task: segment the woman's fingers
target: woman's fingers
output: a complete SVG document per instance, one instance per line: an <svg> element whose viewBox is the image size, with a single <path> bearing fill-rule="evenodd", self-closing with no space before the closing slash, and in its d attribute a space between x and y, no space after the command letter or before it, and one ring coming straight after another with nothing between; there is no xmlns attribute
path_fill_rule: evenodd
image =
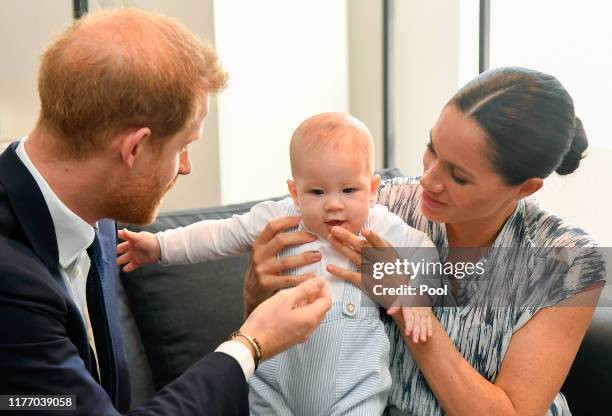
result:
<svg viewBox="0 0 612 416"><path fill-rule="evenodd" d="M358 287L362 288L361 275L360 273L345 269L332 264L327 265L326 270L334 276L343 280L350 282L354 284Z"/></svg>
<svg viewBox="0 0 612 416"><path fill-rule="evenodd" d="M301 245L316 240L316 236L304 231L299 232L282 232L275 235L275 236L265 243L255 243L253 247L253 255L260 259L262 259L274 257L286 247L293 245Z"/></svg>
<svg viewBox="0 0 612 416"><path fill-rule="evenodd" d="M262 276L262 282L269 291L273 293L278 291L284 289L290 288L296 286L309 279L315 277L314 273L306 273L301 275L296 276L292 275L285 276L281 275L266 275Z"/></svg>
<svg viewBox="0 0 612 416"><path fill-rule="evenodd" d="M359 252L365 245L369 245L363 238L359 237L348 230L344 228L337 226L331 227L331 235L344 244L349 247Z"/></svg>
<svg viewBox="0 0 612 416"><path fill-rule="evenodd" d="M328 236L328 240L333 247L347 258L356 265L360 266L362 262L361 256L361 252L355 250L355 249L344 244L343 241L338 239L332 235Z"/></svg>
<svg viewBox="0 0 612 416"><path fill-rule="evenodd" d="M307 280L311 279L315 277L314 273L309 272L301 275L293 276L294 275L288 276L280 276L281 280L282 288L296 286Z"/></svg>
<svg viewBox="0 0 612 416"><path fill-rule="evenodd" d="M278 274L287 270L300 267L320 261L322 256L320 252L316 251L311 251L309 252L305 252L298 255L291 256L280 258L273 257L269 258L257 267L257 272L261 274Z"/></svg>
<svg viewBox="0 0 612 416"><path fill-rule="evenodd" d="M365 238L370 246L378 248L387 248L391 246L387 241L380 237L377 233L370 229L363 229L362 234Z"/></svg>
<svg viewBox="0 0 612 416"><path fill-rule="evenodd" d="M284 230L298 226L301 220L301 216L288 216L270 221L265 227L256 240L256 243L265 244L272 240L276 235Z"/></svg>

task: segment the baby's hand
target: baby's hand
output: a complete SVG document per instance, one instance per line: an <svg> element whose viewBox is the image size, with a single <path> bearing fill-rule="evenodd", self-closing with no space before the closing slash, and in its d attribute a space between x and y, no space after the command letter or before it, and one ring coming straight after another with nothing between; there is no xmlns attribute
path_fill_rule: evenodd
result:
<svg viewBox="0 0 612 416"><path fill-rule="evenodd" d="M427 338L432 336L433 329L432 326L432 312L431 307L401 307L403 317L405 324L405 333L408 338L412 335L412 341L415 343L422 342L426 342Z"/></svg>
<svg viewBox="0 0 612 416"><path fill-rule="evenodd" d="M116 260L118 265L127 264L123 267L123 271L128 272L132 271L145 264L150 264L159 261L161 257L161 250L157 239L154 234L147 232L143 232L137 233L124 229L118 231L118 236L125 241L117 245L117 252L120 256Z"/></svg>

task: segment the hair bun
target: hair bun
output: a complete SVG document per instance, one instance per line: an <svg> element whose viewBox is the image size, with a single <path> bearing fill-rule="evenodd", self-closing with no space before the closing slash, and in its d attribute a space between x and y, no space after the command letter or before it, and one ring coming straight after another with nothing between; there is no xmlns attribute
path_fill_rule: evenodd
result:
<svg viewBox="0 0 612 416"><path fill-rule="evenodd" d="M583 153L588 147L588 142L586 134L581 121L578 117L575 117L575 123L573 136L570 148L563 158L560 165L554 170L560 175L566 175L575 172L584 156Z"/></svg>

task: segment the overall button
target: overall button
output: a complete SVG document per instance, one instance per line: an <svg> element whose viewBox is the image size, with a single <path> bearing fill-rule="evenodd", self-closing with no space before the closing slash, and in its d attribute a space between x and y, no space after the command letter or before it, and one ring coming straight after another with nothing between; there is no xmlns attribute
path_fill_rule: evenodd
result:
<svg viewBox="0 0 612 416"><path fill-rule="evenodd" d="M356 310L356 306L352 303L347 303L345 306L345 313L349 315L354 315Z"/></svg>

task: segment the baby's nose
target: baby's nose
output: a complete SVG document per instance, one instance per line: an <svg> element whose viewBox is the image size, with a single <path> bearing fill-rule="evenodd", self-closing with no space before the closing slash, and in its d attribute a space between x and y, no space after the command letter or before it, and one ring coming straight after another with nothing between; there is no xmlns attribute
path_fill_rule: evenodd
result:
<svg viewBox="0 0 612 416"><path fill-rule="evenodd" d="M325 209L329 211L335 211L342 210L343 208L343 204L336 198L331 198L326 201L326 204Z"/></svg>

